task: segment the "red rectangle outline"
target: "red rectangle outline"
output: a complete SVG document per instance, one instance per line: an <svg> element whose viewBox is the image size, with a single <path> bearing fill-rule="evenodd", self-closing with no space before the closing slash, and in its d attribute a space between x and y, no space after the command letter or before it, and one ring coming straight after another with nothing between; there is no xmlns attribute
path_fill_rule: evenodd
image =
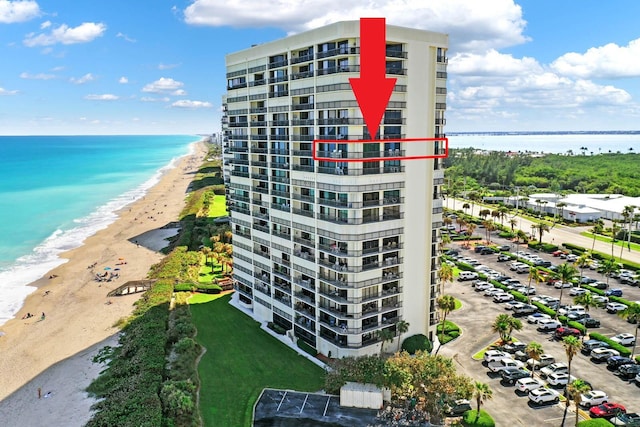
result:
<svg viewBox="0 0 640 427"><path fill-rule="evenodd" d="M312 149L312 156L314 160L322 161L335 162L335 163L342 162L348 163L357 162L386 161L399 160L416 160L423 159L444 158L448 157L448 138L419 138L399 139L377 140L342 140L313 140ZM419 156L407 156L381 157L357 159L325 157L318 157L316 154L316 143L323 143L349 144L358 143L380 143L401 142L428 142L431 141L445 141L445 151L443 154L439 154Z"/></svg>

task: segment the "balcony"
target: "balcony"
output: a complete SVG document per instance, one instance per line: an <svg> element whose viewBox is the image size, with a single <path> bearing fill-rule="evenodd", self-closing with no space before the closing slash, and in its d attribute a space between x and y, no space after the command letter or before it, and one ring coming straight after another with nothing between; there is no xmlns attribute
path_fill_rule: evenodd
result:
<svg viewBox="0 0 640 427"><path fill-rule="evenodd" d="M315 242L312 240L308 239L298 236L294 236L294 242L302 244L310 247L313 248L315 247Z"/></svg>
<svg viewBox="0 0 640 427"><path fill-rule="evenodd" d="M308 54L306 55L302 55L291 59L291 65L296 64L304 62L311 61L314 59L314 55L312 54Z"/></svg>
<svg viewBox="0 0 640 427"><path fill-rule="evenodd" d="M307 72L302 72L292 73L291 78L293 80L301 79L305 78L309 78L314 76L314 72L312 71L305 71Z"/></svg>
<svg viewBox="0 0 640 427"><path fill-rule="evenodd" d="M294 119L291 124L293 125L291 126L312 126L315 124L315 120L313 119Z"/></svg>
<svg viewBox="0 0 640 427"><path fill-rule="evenodd" d="M249 172L243 171L232 170L231 173L232 176L242 177L249 178Z"/></svg>
<svg viewBox="0 0 640 427"><path fill-rule="evenodd" d="M266 79L259 79L261 80L256 80L249 82L249 86L251 87L256 86L265 85L267 81Z"/></svg>
<svg viewBox="0 0 640 427"><path fill-rule="evenodd" d="M293 282L298 285L302 287L311 291L315 292L315 285L314 280L310 279L303 279L299 277L293 279Z"/></svg>
<svg viewBox="0 0 640 427"><path fill-rule="evenodd" d="M270 166L272 167L270 168L282 169L289 170L290 168L290 167L289 163L271 162Z"/></svg>
<svg viewBox="0 0 640 427"><path fill-rule="evenodd" d="M275 155L282 155L287 156L290 154L290 150L287 149L273 148L271 149L270 150L270 154ZM288 135L281 136L277 136L271 135L272 139L284 138L288 139Z"/></svg>
<svg viewBox="0 0 640 427"><path fill-rule="evenodd" d="M254 186L253 185L252 190L263 194L267 194L269 193L269 189L267 187L259 186Z"/></svg>
<svg viewBox="0 0 640 427"><path fill-rule="evenodd" d="M270 69L282 67L288 65L288 60L284 59L285 60L282 60L271 62L268 64L268 68Z"/></svg>
<svg viewBox="0 0 640 427"><path fill-rule="evenodd" d="M277 83L284 82L288 81L289 79L287 75L283 76L281 76L273 78L269 78L269 84L273 84Z"/></svg>
<svg viewBox="0 0 640 427"><path fill-rule="evenodd" d="M269 227L268 225L254 224L253 225L253 229L261 231L267 233L269 233Z"/></svg>
<svg viewBox="0 0 640 427"><path fill-rule="evenodd" d="M314 109L314 103L302 103L298 104L292 104L291 108L295 111L304 110L310 110Z"/></svg>
<svg viewBox="0 0 640 427"><path fill-rule="evenodd" d="M402 51L400 50L386 48L386 57L401 58L407 59L407 52Z"/></svg>
<svg viewBox="0 0 640 427"><path fill-rule="evenodd" d="M291 207L289 204L281 203L282 204L276 203L272 203L271 206L271 208L282 211L286 212L290 212Z"/></svg>
<svg viewBox="0 0 640 427"><path fill-rule="evenodd" d="M304 209L293 208L292 211L293 215L294 214L305 216L310 218L314 218L314 213L312 210Z"/></svg>
<svg viewBox="0 0 640 427"><path fill-rule="evenodd" d="M277 121L272 121L270 122L271 126L278 127L284 127L289 126L289 120L275 120Z"/></svg>
<svg viewBox="0 0 640 427"><path fill-rule="evenodd" d="M231 122L229 123L229 127L235 128L238 127L246 127L248 126L248 122L244 121L245 122Z"/></svg>
<svg viewBox="0 0 640 427"><path fill-rule="evenodd" d="M312 141L315 139L314 135L307 135L293 134L292 136L292 140L295 141Z"/></svg>
<svg viewBox="0 0 640 427"><path fill-rule="evenodd" d="M293 164L292 167L292 169L297 171L314 172L314 166L310 165L303 165Z"/></svg>
<svg viewBox="0 0 640 427"><path fill-rule="evenodd" d="M267 122L265 121L250 121L250 126L255 127L265 127L267 126Z"/></svg>

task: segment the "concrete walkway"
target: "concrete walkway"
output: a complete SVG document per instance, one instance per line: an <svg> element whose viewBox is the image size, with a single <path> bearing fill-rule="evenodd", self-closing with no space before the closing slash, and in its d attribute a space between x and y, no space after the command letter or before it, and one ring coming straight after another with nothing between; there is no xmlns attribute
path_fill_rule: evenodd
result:
<svg viewBox="0 0 640 427"><path fill-rule="evenodd" d="M581 246L590 250L593 244L593 239L588 237L583 236L579 233L587 231L592 227L586 226L569 227L562 225L555 225L550 231L543 234L542 241L559 245L566 242ZM622 259L640 264L640 252L623 248ZM516 228L525 231L528 235L531 231L531 225L536 223L518 215L515 217L518 221ZM472 204L468 201L450 198L445 202L444 206L454 210L459 210L464 211L462 207L464 203ZM596 240L594 250L611 255L611 244L609 243ZM482 209L496 210L498 206L475 203L473 211L475 217L478 213ZM614 255L617 259L620 255L620 246L614 246ZM511 216L505 222L507 225ZM468 209L467 213L472 213ZM476 234L478 233L478 229L476 229Z"/></svg>

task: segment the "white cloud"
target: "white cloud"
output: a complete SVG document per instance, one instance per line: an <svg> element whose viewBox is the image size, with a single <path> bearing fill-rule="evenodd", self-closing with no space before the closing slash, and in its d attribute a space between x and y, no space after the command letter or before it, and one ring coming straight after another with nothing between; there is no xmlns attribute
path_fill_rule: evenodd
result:
<svg viewBox="0 0 640 427"><path fill-rule="evenodd" d="M1 87L0 88L0 96L14 95L18 93L18 91L16 90L7 90Z"/></svg>
<svg viewBox="0 0 640 427"><path fill-rule="evenodd" d="M0 23L13 23L24 22L34 18L40 16L41 12L38 3L35 1L16 1L0 0Z"/></svg>
<svg viewBox="0 0 640 427"><path fill-rule="evenodd" d="M200 101L186 100L179 100L171 104L172 107L181 108L197 109L200 108L212 108L213 105L209 102Z"/></svg>
<svg viewBox="0 0 640 427"><path fill-rule="evenodd" d="M70 82L74 83L75 84L82 84L95 80L95 77L90 73L88 73L79 78L73 78L75 77L70 78Z"/></svg>
<svg viewBox="0 0 640 427"><path fill-rule="evenodd" d="M110 94L90 94L85 96L85 99L90 100L97 100L112 101L117 100L120 98L116 95Z"/></svg>
<svg viewBox="0 0 640 427"><path fill-rule="evenodd" d="M457 75L492 76L499 75L513 75L519 73L541 72L542 68L538 62L533 58L525 57L521 59L514 58L512 55L502 54L493 49L482 54L470 53L462 53L454 55L449 61L448 72Z"/></svg>
<svg viewBox="0 0 640 427"><path fill-rule="evenodd" d="M132 43L134 43L138 40L129 37L125 34L121 32L118 32L116 35L117 38L122 38L126 41Z"/></svg>
<svg viewBox="0 0 640 427"><path fill-rule="evenodd" d="M604 46L590 48L583 54L572 52L564 54L552 63L551 67L559 73L565 75L578 78L609 78L636 77L640 76L640 39L636 39L629 42L627 46L620 46L614 43L610 43Z"/></svg>
<svg viewBox="0 0 640 427"><path fill-rule="evenodd" d="M90 42L103 35L106 30L106 25L102 23L86 22L76 27L70 27L64 24L54 29L48 34L43 33L39 34L31 33L27 35L23 42L27 47L44 46L48 46L60 43L65 45Z"/></svg>
<svg viewBox="0 0 640 427"><path fill-rule="evenodd" d="M142 90L143 92L156 93L160 93L173 91L177 90L183 86L184 84L171 78L165 78L163 77L155 81L144 86Z"/></svg>
<svg viewBox="0 0 640 427"><path fill-rule="evenodd" d="M187 94L186 90L180 89L173 92L172 95L177 96L186 96Z"/></svg>
<svg viewBox="0 0 640 427"><path fill-rule="evenodd" d="M18 76L23 79L40 80L49 80L55 78L56 76L52 74L40 73L36 74L32 74L25 72L23 72Z"/></svg>
<svg viewBox="0 0 640 427"><path fill-rule="evenodd" d="M491 47L497 48L525 43L527 39L523 34L526 23L522 16L522 8L511 0L451 0L444 2L426 2L422 0L353 0L342 2L337 9L334 0L316 0L312 2L295 0L248 0L242 1L196 0L184 10L184 17L187 24L198 25L244 27L274 27L281 28L289 32L298 32L345 20L357 20L361 17L385 17L388 24L431 30L450 34L450 44L453 50L482 51Z"/></svg>
<svg viewBox="0 0 640 427"><path fill-rule="evenodd" d="M158 69L161 70L166 70L175 68L180 66L181 65L180 63L176 64L165 64L161 63L158 65Z"/></svg>
<svg viewBox="0 0 640 427"><path fill-rule="evenodd" d="M58 72L63 70L66 68L63 66L56 66L51 69L51 71L56 72Z"/></svg>
<svg viewBox="0 0 640 427"><path fill-rule="evenodd" d="M44 22L40 25L40 29L45 29L51 26L52 25L51 21L48 21L48 20Z"/></svg>
<svg viewBox="0 0 640 427"><path fill-rule="evenodd" d="M121 84L127 84L129 81L127 77L123 76L117 81Z"/></svg>
<svg viewBox="0 0 640 427"><path fill-rule="evenodd" d="M171 98L167 97L155 98L156 97L143 97L139 99L144 102L169 102Z"/></svg>

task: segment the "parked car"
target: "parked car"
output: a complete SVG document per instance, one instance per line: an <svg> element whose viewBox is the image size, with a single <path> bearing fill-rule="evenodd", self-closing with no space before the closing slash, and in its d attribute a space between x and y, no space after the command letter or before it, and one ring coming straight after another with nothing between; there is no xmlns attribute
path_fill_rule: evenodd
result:
<svg viewBox="0 0 640 427"><path fill-rule="evenodd" d="M528 393L533 390L543 387L543 383L537 379L529 377L517 380L515 384L516 390L522 393Z"/></svg>
<svg viewBox="0 0 640 427"><path fill-rule="evenodd" d="M555 320L552 319L544 321L539 321L538 324L537 330L541 332L555 331L555 330L561 326L560 322L559 322Z"/></svg>
<svg viewBox="0 0 640 427"><path fill-rule="evenodd" d="M569 374L566 372L562 372L560 373L555 373L548 375L547 380L547 384L548 382L549 386L555 387L567 385L570 382L574 380L574 378L570 379Z"/></svg>
<svg viewBox="0 0 640 427"><path fill-rule="evenodd" d="M488 363L490 363L498 361L502 359L507 358L511 359L512 358L511 354L508 353L503 351L497 350L489 350L485 352L484 357L484 361Z"/></svg>
<svg viewBox="0 0 640 427"><path fill-rule="evenodd" d="M612 288L614 289L609 289L605 291L605 296L613 296L622 297L623 293L622 289L616 288Z"/></svg>
<svg viewBox="0 0 640 427"><path fill-rule="evenodd" d="M593 301L599 304L605 304L609 302L609 298L604 296L594 294L593 296L592 294L592 301Z"/></svg>
<svg viewBox="0 0 640 427"><path fill-rule="evenodd" d="M545 367L540 370L540 376L543 377L547 377L552 374L563 373L567 373L568 371L568 365L565 363L561 362L557 362L549 365Z"/></svg>
<svg viewBox="0 0 640 427"><path fill-rule="evenodd" d="M584 294L589 291L586 290L586 289L578 287L572 287L569 292L569 295L574 296L579 296Z"/></svg>
<svg viewBox="0 0 640 427"><path fill-rule="evenodd" d="M607 359L607 368L611 371L615 371L619 369L621 367L625 365L635 364L635 362L632 358L628 357L620 356L613 356Z"/></svg>
<svg viewBox="0 0 640 427"><path fill-rule="evenodd" d="M532 314L537 311L537 307L533 305L529 304L524 304L521 306L513 309L514 314L519 315L527 315Z"/></svg>
<svg viewBox="0 0 640 427"><path fill-rule="evenodd" d="M610 418L615 416L619 413L626 413L626 408L622 405L618 403L611 402L600 405L591 407L589 411L589 415L593 418Z"/></svg>
<svg viewBox="0 0 640 427"><path fill-rule="evenodd" d="M606 306L606 311L613 314L618 312L621 311L626 310L627 306L625 304L614 302L608 302Z"/></svg>
<svg viewBox="0 0 640 427"><path fill-rule="evenodd" d="M539 359L540 360L535 360L531 358L527 360L527 364L530 368L534 368L534 366L537 371L540 368L545 367L551 364L555 363L555 357L549 354L542 354Z"/></svg>
<svg viewBox="0 0 640 427"><path fill-rule="evenodd" d="M497 261L500 262L506 262L511 260L511 257L508 255L504 254L500 254L499 256L498 254Z"/></svg>
<svg viewBox="0 0 640 427"><path fill-rule="evenodd" d="M557 289L567 288L571 288L572 286L573 285L569 282L565 282L557 281L552 285Z"/></svg>
<svg viewBox="0 0 640 427"><path fill-rule="evenodd" d="M619 356L620 354L618 351L610 348L597 348L592 350L590 354L592 361L598 363L606 361L610 357L615 356Z"/></svg>
<svg viewBox="0 0 640 427"><path fill-rule="evenodd" d="M508 344L507 344L503 347L503 351L513 354L517 352L518 351L523 351L527 348L527 344L523 342L513 342Z"/></svg>
<svg viewBox="0 0 640 427"><path fill-rule="evenodd" d="M498 373L506 369L510 368L514 368L519 369L523 367L525 363L509 358L503 358L499 360L488 364L488 367L491 372Z"/></svg>
<svg viewBox="0 0 640 427"><path fill-rule="evenodd" d="M612 424L616 426L639 427L640 425L640 415L636 413L620 413L615 417L609 420Z"/></svg>
<svg viewBox="0 0 640 427"><path fill-rule="evenodd" d="M608 288L608 284L606 282L598 281L593 283L590 285L600 290L604 290Z"/></svg>
<svg viewBox="0 0 640 427"><path fill-rule="evenodd" d="M444 405L444 411L446 415L451 416L461 416L467 411L472 409L470 401L465 399L459 399Z"/></svg>
<svg viewBox="0 0 640 427"><path fill-rule="evenodd" d="M550 403L554 403L554 404L559 402L559 393L554 390L542 387L530 391L528 397L530 401L534 404L539 405Z"/></svg>
<svg viewBox="0 0 640 427"><path fill-rule="evenodd" d="M586 328L599 328L601 325L600 321L594 318L589 317L578 320L576 321L581 324Z"/></svg>
<svg viewBox="0 0 640 427"><path fill-rule="evenodd" d="M581 351L583 354L588 355L592 352L591 351L597 348L608 348L610 347L608 343L601 341L592 339L584 342Z"/></svg>
<svg viewBox="0 0 640 427"><path fill-rule="evenodd" d="M586 308L580 305L571 305L569 306L564 306L559 309L558 312L559 315L566 316L570 313L586 313Z"/></svg>
<svg viewBox="0 0 640 427"><path fill-rule="evenodd" d="M546 268L551 266L553 264L549 261L540 259L540 260L535 261L534 264L537 267L544 267Z"/></svg>
<svg viewBox="0 0 640 427"><path fill-rule="evenodd" d="M555 330L554 335L556 339L562 339L565 337L569 336L573 336L579 338L581 337L581 333L578 329L567 327L560 327Z"/></svg>
<svg viewBox="0 0 640 427"><path fill-rule="evenodd" d="M640 374L640 365L636 364L626 364L619 367L618 369L614 374L625 380L633 380L636 376Z"/></svg>
<svg viewBox="0 0 640 427"><path fill-rule="evenodd" d="M633 334L627 333L621 333L611 338L611 342L612 341L624 346L633 346L635 343L635 338Z"/></svg>
<svg viewBox="0 0 640 427"><path fill-rule="evenodd" d="M458 281L461 281L474 280L478 278L478 273L469 271L461 271L458 277Z"/></svg>
<svg viewBox="0 0 640 427"><path fill-rule="evenodd" d="M500 372L502 378L501 382L509 385L513 385L519 380L525 378L530 377L531 373L524 369L520 369L508 368L510 369L505 369Z"/></svg>
<svg viewBox="0 0 640 427"><path fill-rule="evenodd" d="M590 317L589 313L583 312L571 311L566 314L567 319L571 321L578 321Z"/></svg>
<svg viewBox="0 0 640 427"><path fill-rule="evenodd" d="M480 255L486 255L493 254L495 253L494 249L489 247L486 247L482 249L481 248Z"/></svg>
<svg viewBox="0 0 640 427"><path fill-rule="evenodd" d="M598 390L592 390L585 393L581 396L580 406L588 408L606 403L609 399L608 395L604 391Z"/></svg>
<svg viewBox="0 0 640 427"><path fill-rule="evenodd" d="M529 315L527 318L527 322L532 324L536 324L543 320L551 320L551 316L548 315L543 313L536 313Z"/></svg>

